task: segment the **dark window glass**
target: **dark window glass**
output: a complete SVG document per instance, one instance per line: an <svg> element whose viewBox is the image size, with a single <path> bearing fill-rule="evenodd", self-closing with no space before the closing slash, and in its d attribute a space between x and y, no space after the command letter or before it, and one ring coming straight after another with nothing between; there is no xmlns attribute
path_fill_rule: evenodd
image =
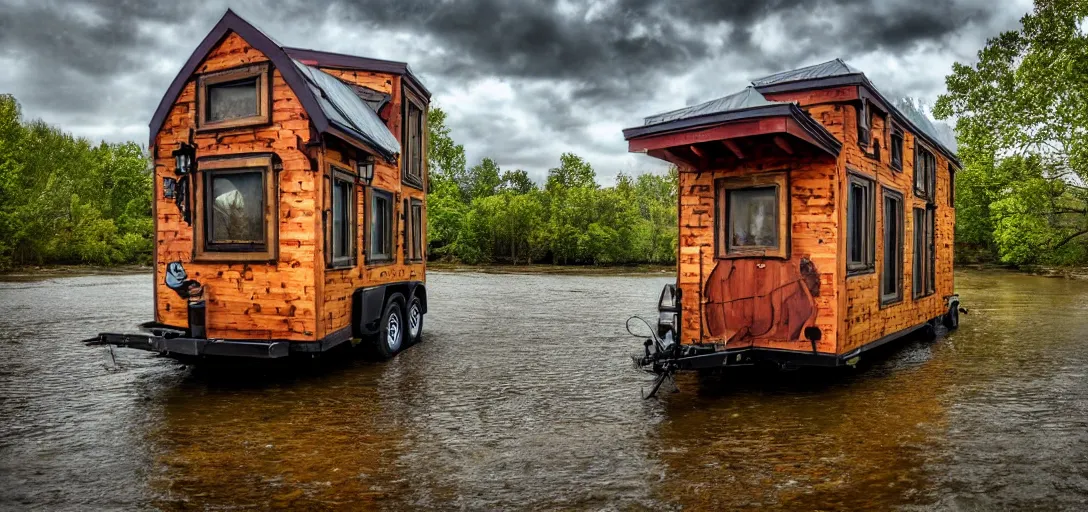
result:
<svg viewBox="0 0 1088 512"><path fill-rule="evenodd" d="M894 132L891 138L891 164L894 169L898 170L902 170L903 136L901 132Z"/></svg>
<svg viewBox="0 0 1088 512"><path fill-rule="evenodd" d="M884 252L881 285L882 302L893 302L901 298L902 266L903 257L902 236L903 216L902 197L890 191L885 191L883 202L883 238Z"/></svg>
<svg viewBox="0 0 1088 512"><path fill-rule="evenodd" d="M914 169L914 186L916 195L931 201L934 199L935 173L936 162L933 154L929 151L916 146Z"/></svg>
<svg viewBox="0 0 1088 512"><path fill-rule="evenodd" d="M249 244L265 242L264 223L264 199L263 171L217 172L212 171L210 177L211 184L210 189L211 195L209 212L210 216L208 242L212 244Z"/></svg>
<svg viewBox="0 0 1088 512"><path fill-rule="evenodd" d="M349 264L353 262L354 250L353 246L354 232L354 187L352 182L340 179L334 179L332 194L332 256L334 265Z"/></svg>
<svg viewBox="0 0 1088 512"><path fill-rule="evenodd" d="M417 260L423 259L424 251L422 233L422 220L423 216L422 207L422 203L413 200L411 206L411 216L412 220L411 225L412 259Z"/></svg>
<svg viewBox="0 0 1088 512"><path fill-rule="evenodd" d="M856 109L857 115L858 141L859 145L865 146L869 145L870 139L871 119L869 106L867 101L862 101L860 107Z"/></svg>
<svg viewBox="0 0 1088 512"><path fill-rule="evenodd" d="M404 131L403 140L405 140L402 164L404 177L409 181L422 186L423 166L423 145L425 124L423 116L423 110L411 101L406 101Z"/></svg>
<svg viewBox="0 0 1088 512"><path fill-rule="evenodd" d="M927 258L926 281L926 294L932 294L935 290L935 210L927 207L926 212L927 222L926 241Z"/></svg>
<svg viewBox="0 0 1088 512"><path fill-rule="evenodd" d="M779 244L777 213L778 212L776 186L729 190L727 197L729 208L729 249L758 247L777 248Z"/></svg>
<svg viewBox="0 0 1088 512"><path fill-rule="evenodd" d="M935 210L931 208L915 208L914 213L914 255L912 285L914 292L914 297L921 297L933 293L935 289Z"/></svg>
<svg viewBox="0 0 1088 512"><path fill-rule="evenodd" d="M950 164L948 165L949 179L949 186L948 201L948 205L955 208L955 187L956 169Z"/></svg>
<svg viewBox="0 0 1088 512"><path fill-rule="evenodd" d="M255 77L237 81L206 86L208 99L207 104L206 121L211 122L250 117L259 115L260 111L258 103L259 96L257 86L258 78Z"/></svg>
<svg viewBox="0 0 1088 512"><path fill-rule="evenodd" d="M392 258L392 203L390 194L382 191L373 190L371 199L370 220L370 249L369 260L387 260Z"/></svg>
<svg viewBox="0 0 1088 512"><path fill-rule="evenodd" d="M848 270L864 271L872 269L874 264L875 243L874 200L873 182L868 179L852 175L850 179L847 212L847 238Z"/></svg>

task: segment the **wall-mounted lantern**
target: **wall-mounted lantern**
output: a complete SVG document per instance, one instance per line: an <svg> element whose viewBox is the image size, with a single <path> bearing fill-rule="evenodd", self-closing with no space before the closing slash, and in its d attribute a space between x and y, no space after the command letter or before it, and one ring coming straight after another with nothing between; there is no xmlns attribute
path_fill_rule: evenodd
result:
<svg viewBox="0 0 1088 512"><path fill-rule="evenodd" d="M191 173L193 169L193 162L195 159L195 147L186 143L182 143L178 150L174 151L173 155L175 159L175 172L179 175L186 175Z"/></svg>
<svg viewBox="0 0 1088 512"><path fill-rule="evenodd" d="M370 185L374 175L374 161L372 157L367 157L357 163L357 172L366 185Z"/></svg>
<svg viewBox="0 0 1088 512"><path fill-rule="evenodd" d="M183 220L191 226L191 207L189 195L189 175L195 171L195 146L190 144L182 143L179 148L172 153L175 159L175 173L180 177L177 182L171 188L173 192L173 197L178 207ZM166 184L164 181L164 192L166 189Z"/></svg>

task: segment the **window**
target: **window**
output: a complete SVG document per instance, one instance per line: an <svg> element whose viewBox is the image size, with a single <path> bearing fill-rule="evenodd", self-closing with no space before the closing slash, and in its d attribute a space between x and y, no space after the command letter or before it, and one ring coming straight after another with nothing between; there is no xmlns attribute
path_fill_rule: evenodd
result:
<svg viewBox="0 0 1088 512"><path fill-rule="evenodd" d="M914 298L924 297L934 292L935 284L935 274L934 270L935 262L934 230L935 226L934 209L930 208L914 208L914 240L913 246L914 252L912 284Z"/></svg>
<svg viewBox="0 0 1088 512"><path fill-rule="evenodd" d="M874 266L875 242L875 224L874 183L872 179L856 174L851 173L849 177L849 189L847 211L847 267L848 273L865 273L873 270Z"/></svg>
<svg viewBox="0 0 1088 512"><path fill-rule="evenodd" d="M897 302L902 299L903 251L903 196L899 192L884 188L883 193L883 254L881 284L881 304L887 304Z"/></svg>
<svg viewBox="0 0 1088 512"><path fill-rule="evenodd" d="M903 132L898 127L894 127L892 132L891 139L891 165L894 170L902 171L903 139Z"/></svg>
<svg viewBox="0 0 1088 512"><path fill-rule="evenodd" d="M862 100L860 106L856 109L857 115L858 143L861 146L868 146L870 141L871 119L871 115L868 101Z"/></svg>
<svg viewBox="0 0 1088 512"><path fill-rule="evenodd" d="M936 166L934 154L928 150L921 147L916 141L915 161L914 162L914 186L916 195L931 201L934 199L935 169Z"/></svg>
<svg viewBox="0 0 1088 512"><path fill-rule="evenodd" d="M331 200L329 213L331 220L327 232L327 237L330 247L328 254L328 263L331 268L353 267L356 263L355 238L356 210L355 177L347 171L333 167L330 191Z"/></svg>
<svg viewBox="0 0 1088 512"><path fill-rule="evenodd" d="M949 180L948 197L948 206L955 208L955 179L957 170L950 162L948 165Z"/></svg>
<svg viewBox="0 0 1088 512"><path fill-rule="evenodd" d="M719 258L752 257L765 257L788 258L788 189L786 172L776 172L740 178L723 178L716 181L718 213L716 221L717 250Z"/></svg>
<svg viewBox="0 0 1088 512"><path fill-rule="evenodd" d="M384 262L393 260L393 202L391 193L373 188L370 195L370 239L369 253L367 257L367 262Z"/></svg>
<svg viewBox="0 0 1088 512"><path fill-rule="evenodd" d="M407 212L408 218L405 224L405 246L404 250L407 261L420 261L424 259L423 230L422 226L423 218L423 208L422 201L418 199L413 198L404 200L404 211Z"/></svg>
<svg viewBox="0 0 1088 512"><path fill-rule="evenodd" d="M267 155L197 161L201 176L196 181L195 197L200 201L194 227L194 252L197 260L227 260L250 261L275 259L277 246L275 177L272 172L272 157Z"/></svg>
<svg viewBox="0 0 1088 512"><path fill-rule="evenodd" d="M225 129L266 123L270 122L269 66L262 64L202 75L198 78L197 99L197 130Z"/></svg>
<svg viewBox="0 0 1088 512"><path fill-rule="evenodd" d="M419 188L423 188L423 171L425 162L424 149L424 132L426 125L424 111L421 102L405 88L403 133L402 138L402 173L403 181Z"/></svg>

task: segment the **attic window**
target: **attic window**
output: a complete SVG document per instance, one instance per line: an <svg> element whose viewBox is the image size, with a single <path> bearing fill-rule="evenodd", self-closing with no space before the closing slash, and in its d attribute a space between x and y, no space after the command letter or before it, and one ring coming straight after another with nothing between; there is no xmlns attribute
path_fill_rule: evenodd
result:
<svg viewBox="0 0 1088 512"><path fill-rule="evenodd" d="M197 128L201 130L224 129L268 123L270 121L268 65L261 64L201 75L198 80L197 95Z"/></svg>
<svg viewBox="0 0 1088 512"><path fill-rule="evenodd" d="M891 139L891 165L894 170L902 170L903 141L904 137L902 130L897 127L894 127L892 132Z"/></svg>
<svg viewBox="0 0 1088 512"><path fill-rule="evenodd" d="M870 141L871 119L871 113L868 101L862 100L860 107L856 109L857 115L858 143L860 146L865 147L869 145Z"/></svg>

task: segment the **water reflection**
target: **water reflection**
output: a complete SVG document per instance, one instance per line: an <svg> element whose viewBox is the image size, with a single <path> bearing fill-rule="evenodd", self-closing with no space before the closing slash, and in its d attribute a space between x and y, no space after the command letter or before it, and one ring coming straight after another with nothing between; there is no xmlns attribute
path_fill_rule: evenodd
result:
<svg viewBox="0 0 1088 512"><path fill-rule="evenodd" d="M689 374L678 379L682 392L643 402L637 393L650 377L633 370L627 357L640 346L624 332L623 321L630 313L651 313L659 289L670 277L606 277L433 273L425 342L385 364L338 356L322 366L269 374L197 371L140 352L118 351L116 366L105 349L80 347L75 341L89 332L131 327L150 316L150 285L148 276L96 276L0 284L0 508L93 509L462 509L636 509L1079 508L1088 497L1088 348L1088 283L997 272L959 272L957 289L970 309L960 330L933 343L909 342L864 359L856 370L773 373L742 371L704 380Z"/></svg>

